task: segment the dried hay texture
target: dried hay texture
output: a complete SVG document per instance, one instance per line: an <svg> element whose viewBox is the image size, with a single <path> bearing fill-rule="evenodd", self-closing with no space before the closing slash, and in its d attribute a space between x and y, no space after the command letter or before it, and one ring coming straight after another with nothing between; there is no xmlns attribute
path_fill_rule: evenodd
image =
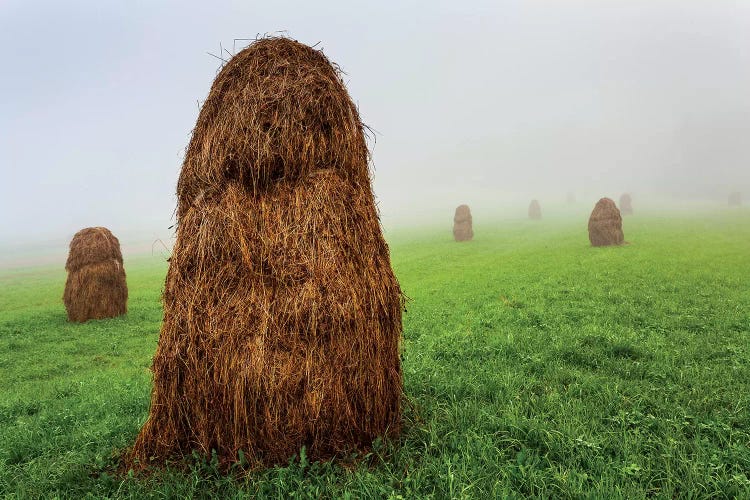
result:
<svg viewBox="0 0 750 500"><path fill-rule="evenodd" d="M728 198L728 205L731 207L737 207L741 206L742 202L741 192L731 192Z"/></svg>
<svg viewBox="0 0 750 500"><path fill-rule="evenodd" d="M126 313L128 293L119 241L108 229L101 227L84 228L75 234L70 244L68 258L65 266L68 273L63 298L69 321L84 322L90 319L99 319L115 317Z"/></svg>
<svg viewBox="0 0 750 500"><path fill-rule="evenodd" d="M241 451L250 467L284 464L304 446L310 460L326 459L369 448L376 437L398 435L401 424L402 377L399 350L403 301L381 230L370 183L364 127L337 70L321 52L286 38L263 38L238 53L220 71L203 106L188 147L178 183L177 236L164 288L164 319L153 364L153 388L149 415L127 460L135 469L184 457L194 451L207 455L215 450L222 468L238 461Z"/></svg>
<svg viewBox="0 0 750 500"><path fill-rule="evenodd" d="M590 216L588 224L589 238L592 246L603 246L620 245L624 243L624 237L622 227L622 219L619 210L614 201L608 198L602 198L597 203Z"/></svg>
<svg viewBox="0 0 750 500"><path fill-rule="evenodd" d="M632 200L630 194L625 193L621 195L619 208L622 215L633 215Z"/></svg>
<svg viewBox="0 0 750 500"><path fill-rule="evenodd" d="M455 241L469 241L473 239L472 217L470 209L468 205L462 204L455 209L453 232Z"/></svg>
<svg viewBox="0 0 750 500"><path fill-rule="evenodd" d="M529 219L536 220L540 220L542 217L541 208L538 200L534 199L530 203L528 210L528 215Z"/></svg>

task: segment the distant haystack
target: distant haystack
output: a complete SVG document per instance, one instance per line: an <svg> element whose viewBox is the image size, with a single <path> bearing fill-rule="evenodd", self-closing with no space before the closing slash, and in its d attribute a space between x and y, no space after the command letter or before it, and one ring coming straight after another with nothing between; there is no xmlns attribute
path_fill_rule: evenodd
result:
<svg viewBox="0 0 750 500"><path fill-rule="evenodd" d="M630 194L625 193L620 196L620 204L619 208L622 215L633 215L632 200Z"/></svg>
<svg viewBox="0 0 750 500"><path fill-rule="evenodd" d="M127 313L127 300L128 294L122 256L119 241L109 230L103 227L94 227L84 229L75 234L71 242L66 267L68 274L63 297L69 321L84 322L90 319L100 319L118 316Z"/></svg>
<svg viewBox="0 0 750 500"><path fill-rule="evenodd" d="M590 216L588 224L589 238L592 246L603 246L620 245L624 243L624 237L622 227L622 219L620 213L614 201L608 198L602 198L597 203Z"/></svg>
<svg viewBox="0 0 750 500"><path fill-rule="evenodd" d="M530 203L528 210L528 215L529 219L536 220L540 220L542 217L541 208L538 200L534 199Z"/></svg>
<svg viewBox="0 0 750 500"><path fill-rule="evenodd" d="M453 232L455 241L468 241L473 239L472 216L468 205L462 204L455 209Z"/></svg>
<svg viewBox="0 0 750 500"><path fill-rule="evenodd" d="M728 205L731 207L737 207L741 206L742 202L741 197L741 193L739 192L732 192L729 196L728 201Z"/></svg>

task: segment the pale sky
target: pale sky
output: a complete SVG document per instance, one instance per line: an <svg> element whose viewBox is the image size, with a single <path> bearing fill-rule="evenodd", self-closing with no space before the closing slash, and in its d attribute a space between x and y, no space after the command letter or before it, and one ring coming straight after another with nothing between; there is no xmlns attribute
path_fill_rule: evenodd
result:
<svg viewBox="0 0 750 500"><path fill-rule="evenodd" d="M378 133L373 149L374 187L384 221L395 223L420 210L448 210L473 200L563 199L567 191L594 198L628 192L724 200L730 190L750 191L750 2L745 0L574 0L331 2L0 1L0 173L0 243L66 238L82 227L102 225L132 237L169 236L175 202L174 192L182 157L200 106L221 63L206 52L233 51L233 40L282 31L305 44L316 44L347 73L345 80L365 122Z"/></svg>

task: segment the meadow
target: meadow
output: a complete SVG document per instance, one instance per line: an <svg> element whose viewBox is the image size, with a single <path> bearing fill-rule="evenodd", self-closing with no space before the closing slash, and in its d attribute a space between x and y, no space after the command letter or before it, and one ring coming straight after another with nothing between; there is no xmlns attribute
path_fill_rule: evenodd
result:
<svg viewBox="0 0 750 500"><path fill-rule="evenodd" d="M61 299L65 275L62 265L0 271L0 497L190 497L493 498L537 496L563 498L750 497L750 213L747 209L640 214L624 219L626 246L611 248L589 247L584 212L536 220L476 222L474 242L452 242L449 217L445 228L396 231L388 235L394 269L409 300L404 318L403 365L406 397L404 433L396 442L378 442L369 454L337 464L308 462L303 451L286 466L248 473L221 474L210 457L192 456L187 466L138 477L118 470L118 457L131 444L147 415L150 390L149 366L156 345L161 318L160 294L166 269L165 259L148 255L125 258L130 296L127 316L80 325L67 323Z"/></svg>

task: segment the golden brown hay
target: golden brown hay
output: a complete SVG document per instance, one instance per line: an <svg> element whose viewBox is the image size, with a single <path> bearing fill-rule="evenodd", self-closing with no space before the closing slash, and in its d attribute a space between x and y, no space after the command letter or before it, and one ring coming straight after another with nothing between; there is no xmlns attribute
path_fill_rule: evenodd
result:
<svg viewBox="0 0 750 500"><path fill-rule="evenodd" d="M90 319L99 319L115 317L126 313L128 292L119 241L108 229L101 227L85 228L76 233L71 242L66 267L68 274L63 297L69 321L84 322Z"/></svg>
<svg viewBox="0 0 750 500"><path fill-rule="evenodd" d="M455 209L453 232L455 241L467 241L472 240L473 236L472 217L469 206L468 205L462 204Z"/></svg>
<svg viewBox="0 0 750 500"><path fill-rule="evenodd" d="M622 215L633 215L632 200L630 194L625 193L621 195L619 208Z"/></svg>
<svg viewBox="0 0 750 500"><path fill-rule="evenodd" d="M285 463L304 446L311 460L327 459L367 449L378 436L396 436L401 426L402 379L399 352L401 334L402 296L381 231L369 178L368 155L362 122L335 66L319 51L285 38L264 38L238 53L221 69L202 108L187 151L178 183L177 236L164 288L164 319L153 363L153 388L149 415L128 457L128 464L137 469L190 455L193 450L207 455L215 451L222 467L235 463L242 453L251 467Z"/></svg>
<svg viewBox="0 0 750 500"><path fill-rule="evenodd" d="M592 246L601 246L620 245L624 243L624 237L622 227L622 219L619 210L612 199L606 198L602 198L597 203L590 216L588 224L589 238Z"/></svg>
<svg viewBox="0 0 750 500"><path fill-rule="evenodd" d="M728 201L728 205L731 207L737 207L741 206L742 201L741 200L742 197L740 192L732 192L729 196Z"/></svg>
<svg viewBox="0 0 750 500"><path fill-rule="evenodd" d="M529 219L536 220L540 220L542 217L541 208L538 200L534 199L530 203L528 210L528 215Z"/></svg>

